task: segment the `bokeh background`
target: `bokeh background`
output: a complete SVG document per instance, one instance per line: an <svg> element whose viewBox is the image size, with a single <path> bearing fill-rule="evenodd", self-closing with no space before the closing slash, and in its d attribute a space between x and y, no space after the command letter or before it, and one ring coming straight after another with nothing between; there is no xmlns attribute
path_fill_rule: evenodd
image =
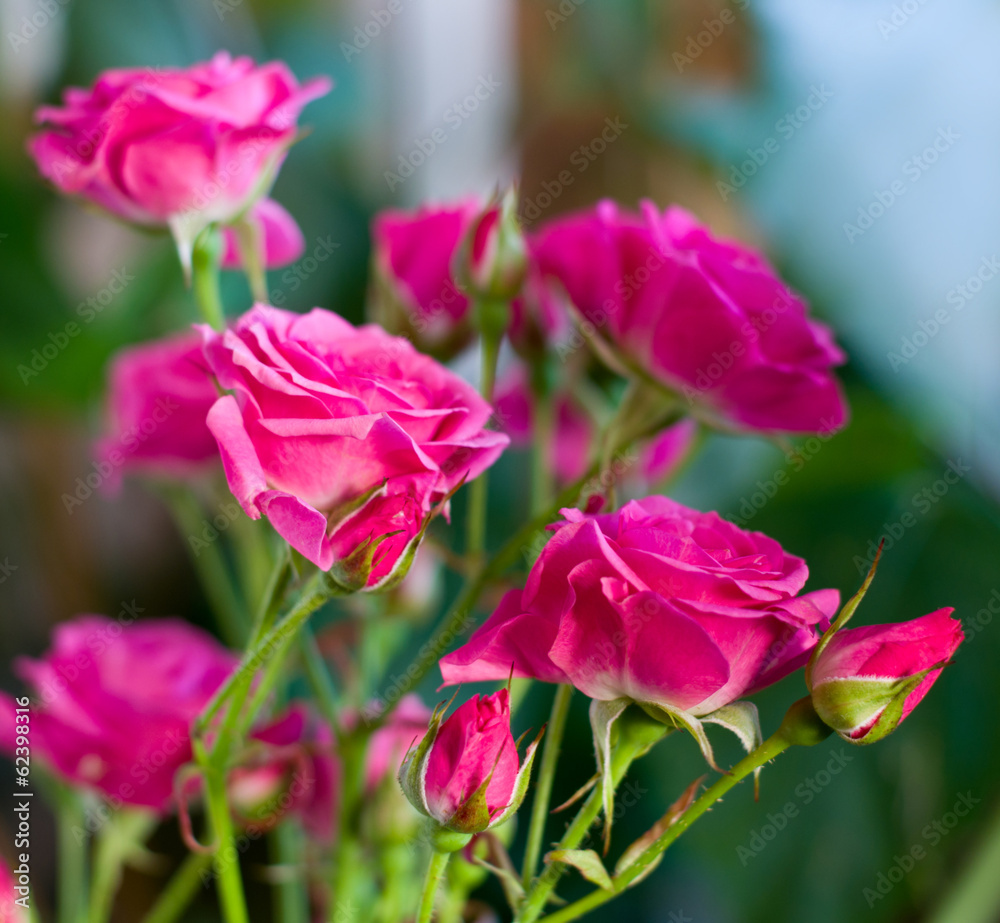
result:
<svg viewBox="0 0 1000 923"><path fill-rule="evenodd" d="M854 414L850 427L832 440L797 443L798 456L763 441L715 436L673 490L682 501L741 518L808 559L812 586L854 590L873 542L888 532L888 553L859 621L898 621L953 604L970 637L935 689L900 732L871 750L828 744L791 753L764 772L759 804L742 785L682 840L651 879L592 919L755 923L931 920L1000 832L1000 569L1000 312L1000 139L1000 5L986 0L672 0L355 0L52 0L0 0L0 271L3 282L0 327L0 683L15 690L9 664L16 655L44 650L52 624L81 611L114 613L132 599L150 615L180 614L211 624L182 534L155 493L132 481L116 496L95 495L69 513L60 497L90 472L106 363L115 348L162 334L196 318L168 240L137 233L58 197L42 184L24 150L33 108L110 66L187 65L220 49L288 61L299 77L330 73L337 88L305 111L312 134L292 151L274 191L303 226L311 250L326 240L331 257L270 274L271 301L302 311L318 303L359 321L368 279L370 217L380 208L481 192L519 176L528 225L608 195L633 206L642 197L687 206L716 230L758 243L836 331L851 358L844 373ZM643 793L615 829L639 835L702 769L693 743L677 738L662 745L634 774ZM19 372L64 328L79 303L101 294L119 272L125 288L35 375ZM494 477L494 528L502 536L522 513L524 460L512 451ZM577 697L556 800L582 784L592 760L583 701ZM154 869L128 875L120 920L135 919L161 882ZM803 693L798 675L760 697L765 732L777 726L784 704ZM948 923L1000 920L1000 874L987 874L979 914L947 918ZM867 893L915 843L927 854L876 900ZM447 139L400 183L389 176L439 126ZM531 691L518 722L538 727L547 712L550 689ZM934 842L926 826L942 823L962 793L976 806ZM754 837L780 812L786 823L760 850ZM952 462L966 473L941 496L933 490ZM175 830L163 829L154 844L167 856L179 850ZM226 279L229 303L248 297L242 279ZM207 893L190 919L213 919L213 896ZM9 818L0 812L0 851L7 850ZM50 826L36 819L37 842L52 837ZM567 881L565 897L584 889Z"/></svg>

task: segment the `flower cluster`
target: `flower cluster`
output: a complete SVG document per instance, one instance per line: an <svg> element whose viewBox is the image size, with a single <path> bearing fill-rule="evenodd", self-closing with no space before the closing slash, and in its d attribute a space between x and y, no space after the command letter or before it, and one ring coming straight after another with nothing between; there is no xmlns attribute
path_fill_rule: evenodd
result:
<svg viewBox="0 0 1000 923"><path fill-rule="evenodd" d="M227 319L216 284L219 268L244 269L260 301L262 273L301 256L304 239L295 219L267 194L295 136L302 106L330 90L325 77L300 84L283 63L261 65L223 53L187 69L110 71L37 115L45 127L28 145L44 177L131 223L171 230L206 324L121 351L109 364L105 432L95 448L104 468L155 476L193 503L224 499L241 523L232 548L213 548L207 590L246 645L241 656L184 620L80 617L57 626L49 653L14 665L31 696L0 699L4 749L23 760L28 735L40 763L71 790L141 818L176 815L193 852L213 852L225 923L246 921L238 844L286 823L298 827L299 853L281 857L288 893L325 919L380 887L379 920L429 923L440 883L447 879L450 918L459 919L470 891L488 872L499 876L519 923L535 923L565 866L575 867L600 889L583 910L614 896L646 873L685 826L673 822L694 803L700 780L609 871L581 839L603 806L610 838L614 792L629 765L674 729L691 733L711 767L718 769L706 724L734 731L750 755L702 796L695 818L729 787L791 745L811 745L834 731L851 744L871 744L898 728L938 679L964 637L949 608L900 624L847 628L875 573L844 607L836 589L807 589L808 565L774 538L678 503L662 487L712 427L746 434L833 433L847 423L848 409L834 370L846 357L761 253L715 236L686 211L643 203L636 214L607 201L525 232L517 220L517 192L375 215L369 322L358 326L324 307L299 314L260 302ZM536 876L571 690L588 698L598 773L577 818ZM507 854L511 819L526 797L541 732L521 753L513 734L514 678L558 685L521 876ZM489 516L486 474L510 444L534 447L528 524L503 544ZM808 692L766 742L753 696L802 668ZM465 585L404 674L387 676L394 657L436 608L445 562ZM437 665L445 685L489 681L507 685L431 711L413 691ZM449 531L453 497L465 488L466 540ZM473 342L483 363L477 388L458 373ZM313 612L337 597L336 611L316 637L306 627ZM412 845L427 842L431 855L427 876L415 873ZM201 799L212 841L195 835L192 804ZM466 639L486 598L495 609ZM0 864L0 900L10 903L7 870ZM314 697L288 699L308 684ZM464 866L446 875L451 854Z"/></svg>

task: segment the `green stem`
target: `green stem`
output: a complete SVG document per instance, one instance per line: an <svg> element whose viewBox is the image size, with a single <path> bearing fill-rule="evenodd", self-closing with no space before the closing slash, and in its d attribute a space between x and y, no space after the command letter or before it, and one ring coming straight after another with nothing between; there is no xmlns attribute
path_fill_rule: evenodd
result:
<svg viewBox="0 0 1000 923"><path fill-rule="evenodd" d="M617 896L649 868L652 863L684 832L717 801L737 784L758 768L777 756L791 745L780 730L735 766L729 775L722 776L697 799L674 824L668 827L661 836L642 852L634 863L612 878L613 889L596 891L572 904L544 917L540 923L567 923L580 917Z"/></svg>
<svg viewBox="0 0 1000 923"><path fill-rule="evenodd" d="M111 916L115 895L121 882L122 870L126 861L139 850L159 820L153 813L141 810L126 810L119 813L104 826L96 837L93 861L93 870L87 919L88 923L107 923Z"/></svg>
<svg viewBox="0 0 1000 923"><path fill-rule="evenodd" d="M84 917L88 894L87 834L80 832L85 830L85 818L83 808L76 794L67 788L60 787L58 799L58 902L60 923L79 923ZM82 841L77 837L82 835Z"/></svg>
<svg viewBox="0 0 1000 923"><path fill-rule="evenodd" d="M212 855L208 853L189 853L158 898L155 904L142 920L142 923L173 923L181 917L202 886L202 878L212 861Z"/></svg>
<svg viewBox="0 0 1000 923"><path fill-rule="evenodd" d="M930 918L929 923L993 923L1000 913L1000 876L996 873L1000 865L1000 809L994 815L978 848L966 862L938 909Z"/></svg>
<svg viewBox="0 0 1000 923"><path fill-rule="evenodd" d="M234 647L241 647L246 643L247 628L244 616L245 608L236 590L231 572L224 559L220 546L220 537L205 542L199 536L205 521L204 511L197 499L188 489L165 485L163 491L190 552L190 559L218 623L220 631L227 644ZM196 548L192 538L199 539Z"/></svg>
<svg viewBox="0 0 1000 923"><path fill-rule="evenodd" d="M338 750L342 768L342 778L338 811L336 841L332 856L332 871L333 893L337 904L352 907L359 881L362 853L357 822L364 795L364 767L369 731L363 722L359 722L358 726L340 739Z"/></svg>
<svg viewBox="0 0 1000 923"><path fill-rule="evenodd" d="M550 864L532 883L515 918L516 923L533 923L543 912L551 894L566 868L564 864L556 862ZM557 850L578 849L601 811L603 800L603 784L598 781L557 845ZM612 753L612 780L616 788L623 778L632 762L643 752L643 748L619 745Z"/></svg>
<svg viewBox="0 0 1000 923"><path fill-rule="evenodd" d="M416 923L432 923L433 914L436 896L447 867L451 854L447 852L440 852L436 850L432 850L430 859L421 897Z"/></svg>
<svg viewBox="0 0 1000 923"><path fill-rule="evenodd" d="M302 830L295 821L285 819L270 835L270 844L274 857L288 875L275 885L274 918L282 923L310 923L310 904L304 878L301 872L302 854L304 846Z"/></svg>
<svg viewBox="0 0 1000 923"><path fill-rule="evenodd" d="M547 368L544 356L532 364L531 375L532 414L533 432L531 492L531 512L536 514L547 507L554 493L554 476L551 451L555 427L554 407L547 379Z"/></svg>
<svg viewBox="0 0 1000 923"><path fill-rule="evenodd" d="M526 887L532 881L541 851L554 778L574 687L568 684L559 684L555 694L542 752L529 829L522 873L522 879Z"/></svg>
<svg viewBox="0 0 1000 923"><path fill-rule="evenodd" d="M300 633L300 643L307 680L312 691L321 715L339 740L343 733L337 701L337 695L326 664L310 626L305 625Z"/></svg>
<svg viewBox="0 0 1000 923"><path fill-rule="evenodd" d="M239 853L236 848L234 830L227 797L225 768L210 763L205 772L205 795L216 846L214 858L218 893L223 916L225 923L248 923L249 918L240 869Z"/></svg>
<svg viewBox="0 0 1000 923"><path fill-rule="evenodd" d="M473 563L481 561L485 551L485 543L487 519L488 483L487 473L483 472L472 483L469 488L467 528L466 557ZM481 394L488 403L492 403L498 357L503 331L497 332L484 330L481 337Z"/></svg>
<svg viewBox="0 0 1000 923"><path fill-rule="evenodd" d="M192 285L197 304L203 319L216 330L221 331L225 326L225 313L221 298L219 284L219 263L221 256L221 238L217 228L209 227L199 235L195 243L192 255Z"/></svg>

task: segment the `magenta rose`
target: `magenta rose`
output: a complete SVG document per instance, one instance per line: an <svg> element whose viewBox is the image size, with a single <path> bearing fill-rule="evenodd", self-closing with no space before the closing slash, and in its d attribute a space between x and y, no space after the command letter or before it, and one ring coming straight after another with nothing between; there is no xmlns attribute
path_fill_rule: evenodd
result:
<svg viewBox="0 0 1000 923"><path fill-rule="evenodd" d="M175 770L192 759L190 725L238 663L238 657L202 631L176 618L134 622L127 614L117 620L95 615L82 615L55 628L52 648L41 661L21 657L15 664L16 673L31 687L30 737L33 754L70 782L98 790L126 804L149 807L165 815L172 807ZM4 696L5 749L13 750L13 704Z"/></svg>
<svg viewBox="0 0 1000 923"><path fill-rule="evenodd" d="M570 683L593 699L609 701L623 698L701 717L772 683L804 664L840 599L835 589L800 594L809 573L803 560L784 551L776 541L760 533L743 531L714 513L699 513L662 496L628 502L619 512L594 516L568 508L529 574L525 589L508 592L491 618L461 648L440 660L445 684L506 678L510 673L554 683Z"/></svg>
<svg viewBox="0 0 1000 923"><path fill-rule="evenodd" d="M419 341L431 347L449 350L460 347L472 335L468 315L470 302L453 275L455 258L481 207L476 199L466 199L450 205L424 205L413 211L387 210L376 215L372 225L378 318L390 329L413 333Z"/></svg>
<svg viewBox="0 0 1000 923"><path fill-rule="evenodd" d="M222 333L203 327L206 356L222 387L234 393L219 398L208 414L208 425L218 442L230 489L252 519L265 515L290 545L323 570L333 569L349 586L385 586L403 576L428 520L465 479L474 478L495 461L509 441L505 435L484 429L492 410L470 385L404 341L373 325L356 328L336 314L317 308L305 316L258 305Z"/></svg>
<svg viewBox="0 0 1000 923"><path fill-rule="evenodd" d="M189 246L200 229L211 223L229 224L268 190L289 146L296 139L298 114L308 102L328 92L332 84L325 76L300 84L282 61L257 66L249 57L232 58L227 52L219 52L209 61L186 68L128 69L104 71L89 90L71 88L65 91L63 106L39 108L35 119L47 127L30 141L30 150L41 172L63 192L82 196L122 218L141 225L170 226L177 239Z"/></svg>
<svg viewBox="0 0 1000 923"><path fill-rule="evenodd" d="M263 243L264 269L277 268L294 262L301 257L305 249L305 241L299 226L285 208L272 199L266 198L255 202L247 214L247 219L254 224ZM225 269L239 269L244 267L235 230L229 226L223 229L223 252L220 266Z"/></svg>
<svg viewBox="0 0 1000 923"><path fill-rule="evenodd" d="M530 746L522 766L510 728L509 692L504 689L494 694L483 696L476 695L462 705L443 723L438 712L433 717L427 735L408 753L399 775L404 792L417 809L443 826L461 833L476 833L502 823L516 811L524 797L535 745Z"/></svg>
<svg viewBox="0 0 1000 923"><path fill-rule="evenodd" d="M848 412L832 368L845 360L827 328L808 317L803 298L788 290L762 255L740 244L717 240L687 212L675 206L661 214L651 202L644 202L642 216L621 211L609 200L590 210L559 218L542 227L532 238L531 249L539 270L562 288L593 333L602 352L622 371L651 379L683 394L715 422L746 429L786 432L831 432L844 424Z"/></svg>
<svg viewBox="0 0 1000 923"><path fill-rule="evenodd" d="M814 706L820 717L844 739L857 744L868 744L881 739L894 730L924 698L964 638L961 623L950 616L954 609L944 608L908 622L837 630L819 649L806 674Z"/></svg>
<svg viewBox="0 0 1000 923"><path fill-rule="evenodd" d="M192 331L121 350L112 359L109 371L106 410L106 436L97 444L98 463L111 471L113 485L123 470L134 470L165 477L184 477L198 474L219 458L218 448L206 422L207 414L219 396L202 351L200 334Z"/></svg>

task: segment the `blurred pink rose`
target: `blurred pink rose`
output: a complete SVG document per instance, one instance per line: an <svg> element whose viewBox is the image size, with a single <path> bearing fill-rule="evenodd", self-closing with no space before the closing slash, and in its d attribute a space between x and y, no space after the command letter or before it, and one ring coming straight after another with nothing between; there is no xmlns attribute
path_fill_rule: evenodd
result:
<svg viewBox="0 0 1000 923"><path fill-rule="evenodd" d="M808 670L809 684L815 709L822 719L842 737L854 743L865 744L879 740L895 729L920 702L940 675L943 665L953 656L964 637L960 621L951 617L953 609L944 608L908 622L837 630L818 654Z"/></svg>
<svg viewBox="0 0 1000 923"><path fill-rule="evenodd" d="M675 206L661 214L651 202L644 202L642 216L620 211L612 201L603 201L590 210L559 218L542 227L532 238L532 253L542 273L560 284L572 302L622 368L637 368L679 392L721 422L758 431L831 432L845 423L848 411L832 368L845 360L827 327L808 318L805 301L786 288L762 255L739 244L717 240L687 212Z"/></svg>
<svg viewBox="0 0 1000 923"><path fill-rule="evenodd" d="M181 69L157 68L108 70L99 76L91 89L67 88L62 107L43 106L35 115L38 123L49 126L32 138L29 148L41 172L65 193L81 195L123 219L143 225L170 225L176 236L190 243L198 231L212 222L229 223L268 189L297 131L297 118L304 105L328 92L332 84L325 76L300 84L282 61L257 66L249 57L234 58L222 50L209 61Z"/></svg>
<svg viewBox="0 0 1000 923"><path fill-rule="evenodd" d="M640 460L640 477L647 485L657 485L672 476L685 459L697 433L697 422L690 419L684 419L670 426L641 446L639 450Z"/></svg>
<svg viewBox="0 0 1000 923"><path fill-rule="evenodd" d="M412 211L387 210L376 215L372 225L375 271L380 319L390 330L415 333L418 341L430 347L448 346L458 349L471 335L468 314L470 302L456 281L453 264L460 246L481 208L477 199L467 199L448 205L424 205Z"/></svg>
<svg viewBox="0 0 1000 923"><path fill-rule="evenodd" d="M365 768L366 787L369 792L375 791L387 776L394 780L408 750L426 734L432 712L417 695L411 694L403 697L384 725L374 732L369 743Z"/></svg>
<svg viewBox="0 0 1000 923"><path fill-rule="evenodd" d="M202 352L200 334L191 331L121 350L112 358L108 375L107 416L107 435L97 443L98 464L106 466L111 472L109 484L116 484L122 470L137 470L165 477L185 477L203 472L207 464L219 459L218 448L206 422L207 414L219 396Z"/></svg>
<svg viewBox="0 0 1000 923"><path fill-rule="evenodd" d="M31 876L30 867L26 864L23 871L18 872L22 865L17 864L14 871L18 873L17 881L4 860L0 857L0 923L29 923L29 912L27 908L31 906ZM16 892L15 887L20 887L26 889L22 893ZM25 904L18 904L17 900L25 900Z"/></svg>
<svg viewBox="0 0 1000 923"><path fill-rule="evenodd" d="M467 383L404 341L371 324L357 329L334 313L317 308L305 316L258 305L222 333L203 327L206 355L222 387L235 393L219 398L208 415L208 424L218 442L230 488L250 517L265 515L289 544L322 569L334 568L352 586L373 587L404 575L422 531L434 510L466 478L474 478L493 463L509 441L505 435L484 429L492 409Z"/></svg>
<svg viewBox="0 0 1000 923"><path fill-rule="evenodd" d="M263 241L265 269L277 268L294 262L301 257L305 249L305 240L298 225L288 211L273 199L265 198L254 203L248 214L249 220L256 224ZM243 265L235 230L227 226L223 231L224 248L220 267L226 269L240 269Z"/></svg>
<svg viewBox="0 0 1000 923"><path fill-rule="evenodd" d="M52 649L40 660L19 658L14 671L31 687L30 742L33 754L71 782L96 789L125 804L145 806L164 814L172 808L174 773L192 759L189 726L236 665L239 658L201 630L176 618L136 622L125 608L117 620L85 614L55 627ZM9 697L3 697L5 732L1 738L5 749L13 750L13 706Z"/></svg>
<svg viewBox="0 0 1000 923"><path fill-rule="evenodd" d="M630 502L613 514L590 516L569 508L530 572L525 589L507 592L496 612L464 646L440 660L445 684L507 678L513 666L514 675L573 685L592 698L606 701L624 697L702 716L774 682L803 664L840 601L836 590L822 590L798 596L809 574L804 561L785 552L776 541L760 533L743 531L715 514L694 511L663 496Z"/></svg>

